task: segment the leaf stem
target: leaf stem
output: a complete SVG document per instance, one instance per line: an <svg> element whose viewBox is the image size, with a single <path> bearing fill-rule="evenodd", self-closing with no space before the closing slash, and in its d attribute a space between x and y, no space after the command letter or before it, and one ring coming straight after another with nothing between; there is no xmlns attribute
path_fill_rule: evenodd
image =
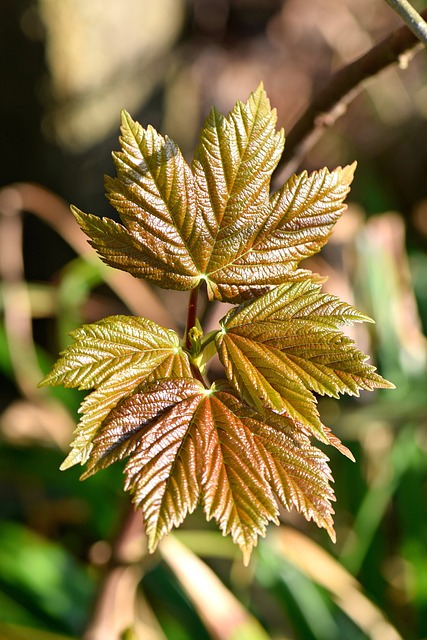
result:
<svg viewBox="0 0 427 640"><path fill-rule="evenodd" d="M189 337L189 333L190 329L196 325L197 315L197 309L198 295L200 287L199 283L195 288L191 290L188 306L186 327L185 334L185 345L187 349L191 349L191 342Z"/></svg>
<svg viewBox="0 0 427 640"><path fill-rule="evenodd" d="M194 378L203 384L203 385L207 390L209 387L209 383L208 385L200 370L195 364L191 363L190 367Z"/></svg>
<svg viewBox="0 0 427 640"><path fill-rule="evenodd" d="M192 346L189 333L192 328L196 326L197 316L197 307L200 284L191 290L188 306L186 327L185 334L185 347L190 351ZM209 387L200 370L197 365L191 362L191 368L194 378L203 384L207 389Z"/></svg>

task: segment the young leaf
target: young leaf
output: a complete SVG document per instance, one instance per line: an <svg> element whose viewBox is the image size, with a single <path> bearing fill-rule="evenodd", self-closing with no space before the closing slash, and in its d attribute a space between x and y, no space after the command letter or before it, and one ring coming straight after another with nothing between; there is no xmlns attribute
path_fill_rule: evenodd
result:
<svg viewBox="0 0 427 640"><path fill-rule="evenodd" d="M330 502L335 500L334 493L329 483L332 479L327 456L321 451L311 445L308 432L304 426L285 416L266 410L262 416L249 407L241 403L230 390L219 393L219 397L253 434L263 457L266 479L275 492L282 506L288 510L294 508L308 520L312 519L320 526L326 528L331 538L335 540L332 516L334 512ZM337 438L336 447L341 448L341 444Z"/></svg>
<svg viewBox="0 0 427 640"><path fill-rule="evenodd" d="M332 479L325 454L311 445L304 425L269 411L262 416L239 400L230 389L208 390L195 379L158 380L145 387L144 391L131 395L112 410L94 438L85 478L119 460L128 458L125 468L126 487L133 495L134 503L142 510L151 551L173 526L179 526L187 514L192 512L200 500L208 519L214 518L225 535L229 533L241 548L247 563L259 535L264 535L269 520L277 521L277 507L272 491L276 494L283 507L289 510L295 508L307 518L326 528L334 540L331 502L335 497L329 483Z"/></svg>
<svg viewBox="0 0 427 640"><path fill-rule="evenodd" d="M215 284L211 283L212 293L211 297L233 302L259 295L284 281L307 279L309 272L297 269L298 263L304 258L311 256L322 248L332 231L334 225L346 208L343 202L348 193L356 164L329 172L326 168L310 175L305 172L298 176L292 176L286 185L268 201L267 216L261 221L262 215L257 216L258 228L247 245L247 250L223 268L212 274L210 278Z"/></svg>
<svg viewBox="0 0 427 640"><path fill-rule="evenodd" d="M261 84L244 105L239 101L226 118L213 108L205 123L191 169L185 162L177 146L168 137L164 138L151 127L145 129L123 111L122 122L121 151L114 154L117 178L105 178L110 201L120 214L122 224L73 209L74 214L96 250L107 264L147 279L161 287L183 290L195 288L201 281L206 281L209 298L230 302L238 302L262 294L280 282L308 278L310 273L296 269L300 260L318 251L327 240L335 223L345 209L343 202L353 177L354 165L330 172L326 169L292 178L277 194L269 196L271 175L282 153L284 142L283 130L276 132L276 111L272 108Z"/></svg>
<svg viewBox="0 0 427 640"><path fill-rule="evenodd" d="M132 492L136 505L142 509L151 551L155 548L160 540L172 527L180 524L188 512L193 511L200 498L208 519L215 518L224 534L231 533L234 541L240 546L247 562L259 534L264 535L268 520L277 520L277 507L271 490L263 474L262 453L250 430L211 390L207 390L198 381L190 379L160 380L126 399L110 413L94 440L86 477L120 459L130 457L125 469L126 487Z"/></svg>
<svg viewBox="0 0 427 640"><path fill-rule="evenodd" d="M201 132L199 147L196 151L193 166L198 198L198 217L208 229L211 236L210 244L206 246L206 254L204 268L210 298L227 298L218 289L223 273L250 250L257 231L269 214L269 191L271 174L278 162L284 146L284 131L276 132L275 127L277 119L275 110L271 109L266 95L261 86L249 99L245 105L239 102L226 119L213 108ZM242 285L246 282L242 280L231 285Z"/></svg>
<svg viewBox="0 0 427 640"><path fill-rule="evenodd" d="M339 325L352 321L370 320L335 297L320 292L320 286L307 281L283 284L257 299L231 310L221 322L222 330L216 337L219 356L232 386L249 404L259 411L264 407L286 414L308 427L314 435L324 442L332 442L321 422L312 391L337 397L339 393L358 395L359 389L371 389L391 386L375 370L373 366L365 363L366 356L355 347L354 342L338 329Z"/></svg>
<svg viewBox="0 0 427 640"><path fill-rule="evenodd" d="M145 130L124 111L122 115L121 140L122 151L114 154L117 176L116 180L106 176L106 187L110 201L120 213L124 226L113 224L107 219L97 220L95 216L88 216L74 208L75 216L91 239L91 243L109 265L128 271L137 277L145 277L166 288L189 289L198 283L198 270L194 260L195 248L202 239L195 224L195 195L191 171L174 142L161 136L150 126Z"/></svg>
<svg viewBox="0 0 427 640"><path fill-rule="evenodd" d="M195 415L203 398L204 388L198 381L188 379L164 380L151 383L144 391L128 397L111 412L95 438L87 470L84 478L120 459L130 457L125 469L126 481L125 487L132 492L135 504L142 509L150 548L154 549L163 535L182 522L186 514L193 511L199 501L200 487L198 476L201 455L198 430Z"/></svg>
<svg viewBox="0 0 427 640"><path fill-rule="evenodd" d="M75 342L66 349L41 385L60 385L85 389L92 388L96 390L87 396L80 409L83 416L78 425L72 451L60 468L64 469L78 463L85 464L90 454L93 438L102 422L111 410L123 398L134 392L139 386L153 379L191 376L190 366L188 357L181 349L178 336L174 331L166 329L145 318L128 316L111 316L96 323L85 325L70 333Z"/></svg>
<svg viewBox="0 0 427 640"><path fill-rule="evenodd" d="M339 167L330 173L326 168L308 175L305 171L299 175L293 175L285 185L272 197L269 216L254 242L251 253L246 259L247 265L252 265L254 269L261 264L272 270L267 280L279 284L283 279L283 273L293 270L301 259L308 257L319 251L329 238L334 226L346 207L343 203L352 181L356 163L343 168ZM281 279L277 280L272 269L277 263L283 264L280 271Z"/></svg>

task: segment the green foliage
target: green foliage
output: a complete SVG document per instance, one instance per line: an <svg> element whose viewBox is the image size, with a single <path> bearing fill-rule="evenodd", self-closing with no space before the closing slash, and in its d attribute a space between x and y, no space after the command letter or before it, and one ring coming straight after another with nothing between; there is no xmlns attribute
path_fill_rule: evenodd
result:
<svg viewBox="0 0 427 640"><path fill-rule="evenodd" d="M276 116L261 85L245 104L239 102L226 118L213 109L205 124L191 169L174 143L151 128L144 129L124 112L122 122L121 152L114 154L118 178L105 180L109 198L120 214L122 224L74 210L75 216L104 262L168 289L191 290L186 334L181 340L176 333L142 317L113 316L73 331L74 343L65 350L44 383L93 390L82 403L80 420L71 452L61 468L87 463L85 477L125 457L125 485L142 511L151 550L200 503L208 519L215 519L224 535L230 533L248 562L252 549L270 521L278 521L277 499L287 509L293 508L326 529L334 539L331 478L327 456L309 442L312 435L352 456L320 419L314 394L337 395L394 386L381 378L339 326L370 319L332 295L323 294L316 275L298 268L300 260L321 250L343 210L355 165L295 176L270 198L270 178L283 150L284 134L275 130ZM200 284L205 283L209 299L236 304L220 322L220 329L204 335L195 311ZM228 379L209 383L204 376L210 360L217 352Z"/></svg>
<svg viewBox="0 0 427 640"><path fill-rule="evenodd" d="M92 586L89 582L86 574L64 549L42 538L22 525L4 522L0 524L0 563L1 573L0 608L0 638L25 637L17 633L9 636L2 627L3 621L23 623L29 627L42 627L47 621L51 628L58 632L71 632L76 633L83 623L86 613L85 609L86 603L92 594ZM44 639L60 640L60 638L38 633L34 630L27 630L27 637Z"/></svg>

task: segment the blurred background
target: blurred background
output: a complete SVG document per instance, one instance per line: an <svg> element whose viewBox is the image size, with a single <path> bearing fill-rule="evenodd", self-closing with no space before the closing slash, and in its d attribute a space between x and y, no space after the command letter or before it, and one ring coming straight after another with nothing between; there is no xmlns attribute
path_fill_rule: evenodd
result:
<svg viewBox="0 0 427 640"><path fill-rule="evenodd" d="M111 544L128 507L119 465L80 484L78 469L60 472L83 395L76 390L36 390L36 385L67 343L67 330L115 313L135 313L182 330L187 295L155 290L99 263L68 211L70 201L86 212L116 216L104 197L103 174L113 174L111 151L117 147L120 108L125 108L145 126L151 124L174 139L190 160L200 128L212 104L224 113L263 82L282 126L289 131L320 86L337 69L364 53L402 23L383 0L17 0L0 0L0 377L0 640L80 638L88 624L102 577L111 556ZM397 390L363 394L360 399L319 399L321 417L356 455L356 465L329 450L336 488L336 545L331 544L325 533L295 514L284 514L282 527L271 526L266 539L261 541L249 568L242 568L240 554L197 512L150 557L138 537L137 564L128 563L118 575L117 628L133 627L122 638L165 639L387 640L427 638L427 397L427 54L420 49L370 81L303 160L300 171L359 162L347 210L325 250L310 265L329 279L326 287L375 319L377 324L353 332L356 340ZM94 637L109 640L120 636L110 627ZM426 0L411 3L420 11L427 7Z"/></svg>

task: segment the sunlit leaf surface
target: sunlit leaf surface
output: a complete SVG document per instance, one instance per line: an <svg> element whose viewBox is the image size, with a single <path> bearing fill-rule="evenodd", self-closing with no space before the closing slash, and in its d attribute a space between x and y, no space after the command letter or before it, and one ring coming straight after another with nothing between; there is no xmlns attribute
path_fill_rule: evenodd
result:
<svg viewBox="0 0 427 640"><path fill-rule="evenodd" d="M305 424L320 440L331 442L320 420L312 391L336 397L342 392L357 396L360 388L369 390L389 385L375 370L373 366L365 363L366 356L356 348L353 341L342 333L338 327L350 321L370 320L334 296L321 293L320 286L307 281L280 285L257 299L231 310L221 323L222 331L217 334L218 353L224 366L229 380L235 389L250 405L259 410L266 406Z"/></svg>
<svg viewBox="0 0 427 640"><path fill-rule="evenodd" d="M145 318L126 316L111 316L96 323L83 326L70 334L76 341L66 349L42 384L63 384L68 387L75 387L83 389L94 388L93 392L86 397L80 409L82 417L77 428L72 451L62 466L63 470L77 463L84 463L88 459L92 446L91 442L99 427L110 411L121 400L134 392L141 385L152 379L167 377L179 377L190 375L190 370L188 358L179 345L179 338L175 332L164 328Z"/></svg>
<svg viewBox="0 0 427 640"><path fill-rule="evenodd" d="M284 134L275 130L277 118L261 85L245 104L238 102L227 118L213 108L204 125L191 169L174 142L149 127L145 129L124 111L122 115L121 151L114 154L117 178L105 178L110 201L120 214L122 224L73 209L75 216L96 250L107 264L147 279L161 287L182 290L193 288L202 281L206 282L210 299L237 302L256 296L287 278L296 279L307 273L296 268L300 260L319 251L329 236L335 223L345 209L344 201L353 177L354 165L330 172L326 169L309 175L293 176L283 188L271 197L269 193L271 176L283 150Z"/></svg>

